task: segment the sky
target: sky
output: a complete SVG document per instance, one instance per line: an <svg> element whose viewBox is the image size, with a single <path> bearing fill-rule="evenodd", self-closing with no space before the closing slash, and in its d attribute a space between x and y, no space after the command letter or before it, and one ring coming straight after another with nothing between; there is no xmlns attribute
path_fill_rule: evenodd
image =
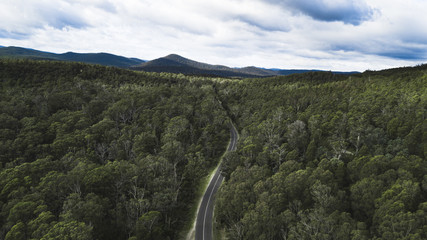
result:
<svg viewBox="0 0 427 240"><path fill-rule="evenodd" d="M342 71L353 71L376 70L394 67L415 65L427 62L427 0L224 0L0 0L0 46L17 46L58 53L71 51L83 53L92 52L106 52L127 57L134 57L146 60L150 60L174 53L197 61L234 67L254 66L268 68L295 69L316 69Z"/></svg>

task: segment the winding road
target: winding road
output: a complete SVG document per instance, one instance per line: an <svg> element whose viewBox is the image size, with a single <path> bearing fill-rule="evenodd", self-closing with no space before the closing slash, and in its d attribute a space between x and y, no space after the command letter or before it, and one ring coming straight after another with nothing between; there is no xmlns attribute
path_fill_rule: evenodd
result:
<svg viewBox="0 0 427 240"><path fill-rule="evenodd" d="M223 176L220 174L221 170L221 166L219 166L216 171L207 188L203 196L202 200L197 217L196 222L196 229L195 240L213 240L212 233L213 210L215 195L221 184L223 180ZM236 150L238 135L235 128L232 124L230 127L231 139L227 151L232 151Z"/></svg>

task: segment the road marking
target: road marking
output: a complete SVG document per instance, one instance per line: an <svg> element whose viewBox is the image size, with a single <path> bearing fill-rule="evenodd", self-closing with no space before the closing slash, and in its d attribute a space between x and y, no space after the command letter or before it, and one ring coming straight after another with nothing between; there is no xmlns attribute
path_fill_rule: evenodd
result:
<svg viewBox="0 0 427 240"><path fill-rule="evenodd" d="M236 142L236 135L235 137L236 134L233 128L232 133L232 141L233 139L231 147L232 148L228 151L234 151L237 140Z"/></svg>
<svg viewBox="0 0 427 240"><path fill-rule="evenodd" d="M214 180L215 175L218 175L215 177L217 177L209 195L209 196L205 210L202 228L203 229L202 234L202 240L205 240L206 220L208 210L211 199L214 191L217 185L221 177L222 179L220 168L220 166L219 166L213 177L210 182L208 186L209 187ZM236 147L237 143L237 140L238 136L233 125L231 132L231 143L227 151L234 151ZM211 225L211 229L212 231L212 227ZM205 196L207 193L206 191Z"/></svg>
<svg viewBox="0 0 427 240"><path fill-rule="evenodd" d="M235 137L235 135L234 128L231 132L231 136L232 134L231 138L232 138L230 149L229 147L228 151L233 151L234 149L234 147L236 143L235 142L237 141L234 141Z"/></svg>
<svg viewBox="0 0 427 240"><path fill-rule="evenodd" d="M203 225L203 240L205 239L205 229L206 215L208 210L209 204L211 198L218 181L220 177L219 173L217 177L217 178L213 187L211 190L210 196L209 196L207 204L205 210Z"/></svg>

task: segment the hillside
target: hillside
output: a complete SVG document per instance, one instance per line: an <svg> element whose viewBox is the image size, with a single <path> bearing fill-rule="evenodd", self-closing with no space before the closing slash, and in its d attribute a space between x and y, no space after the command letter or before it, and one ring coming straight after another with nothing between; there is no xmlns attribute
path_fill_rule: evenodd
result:
<svg viewBox="0 0 427 240"><path fill-rule="evenodd" d="M220 229L226 231L227 239L426 239L427 217L427 137L425 129L427 125L427 65L417 67L401 68L379 71L369 71L349 77L330 73L315 72L256 80L237 81L217 86L221 101L228 104L229 113L236 122L241 134L236 152L226 154L222 164L222 170L226 180L218 193L215 217Z"/></svg>
<svg viewBox="0 0 427 240"><path fill-rule="evenodd" d="M133 58L127 58L107 53L77 53L69 52L61 54L58 54L30 49L17 47L2 47L0 50L0 58L21 58L32 59L47 60L70 61L88 63L94 64L98 64L106 66L113 66L118 67L125 68L145 62L139 59Z"/></svg>
<svg viewBox="0 0 427 240"><path fill-rule="evenodd" d="M137 66L132 67L132 69L145 71L148 72L164 72L179 73L193 75L217 76L224 77L261 77L272 76L276 75L276 72L253 67L241 68L231 68L226 66L218 65L212 65L191 60L180 56L175 54L172 54L165 57L146 62L141 64Z"/></svg>
<svg viewBox="0 0 427 240"><path fill-rule="evenodd" d="M0 239L100 239L109 240L128 239L132 236L138 239L177 239L180 229L192 216L190 212L199 182L218 161L226 146L229 133L226 114L216 98L211 81L196 82L177 76L164 77L155 73L146 73L88 64L52 61L0 60ZM75 238L69 238L67 234L72 234Z"/></svg>
<svg viewBox="0 0 427 240"><path fill-rule="evenodd" d="M303 69L299 70L273 69L265 69L252 66L251 67L233 68L221 65L212 65L191 60L175 54L172 54L167 56L143 63L139 65L131 67L131 69L149 72L161 72L180 73L190 75L198 75L211 76L228 77L249 78L266 77L277 76L281 75L282 76L300 73L313 72L326 72L321 70L313 70ZM332 73L347 75L359 73L355 71L351 72L341 72L335 71Z"/></svg>

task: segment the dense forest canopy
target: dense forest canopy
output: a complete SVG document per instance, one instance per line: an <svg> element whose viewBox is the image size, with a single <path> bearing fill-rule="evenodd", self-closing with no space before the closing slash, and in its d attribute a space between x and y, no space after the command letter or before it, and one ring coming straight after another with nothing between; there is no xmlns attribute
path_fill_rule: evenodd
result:
<svg viewBox="0 0 427 240"><path fill-rule="evenodd" d="M227 102L231 114L241 132L237 151L226 155L223 164L223 172L227 179L220 190L216 208L217 220L220 227L226 228L228 239L427 239L427 65L413 68L404 68L375 72L371 71L348 77L322 73L311 73L283 78L274 78L263 80L242 80L219 85L219 92L223 102Z"/></svg>
<svg viewBox="0 0 427 240"><path fill-rule="evenodd" d="M202 177L215 165L225 149L229 134L227 117L215 94L211 81L194 81L181 75L136 73L115 68L60 62L21 61L0 61L1 94L0 113L0 170L0 227L0 239L64 239L70 235L74 239L126 239L133 237L140 239L176 239L178 232L184 221L188 221L188 204L195 201L194 190Z"/></svg>
<svg viewBox="0 0 427 240"><path fill-rule="evenodd" d="M427 65L345 76L326 72L315 72L262 79L215 79L175 74L135 72L111 67L73 63L23 60L0 60L0 227L0 239L146 239L179 239L182 227L190 220L189 207L197 201L195 191L201 180L218 161L229 140L228 121L233 121L240 131L238 150L224 155L221 173L227 178L218 194L215 215L218 229L224 229L228 239L427 239Z"/></svg>

